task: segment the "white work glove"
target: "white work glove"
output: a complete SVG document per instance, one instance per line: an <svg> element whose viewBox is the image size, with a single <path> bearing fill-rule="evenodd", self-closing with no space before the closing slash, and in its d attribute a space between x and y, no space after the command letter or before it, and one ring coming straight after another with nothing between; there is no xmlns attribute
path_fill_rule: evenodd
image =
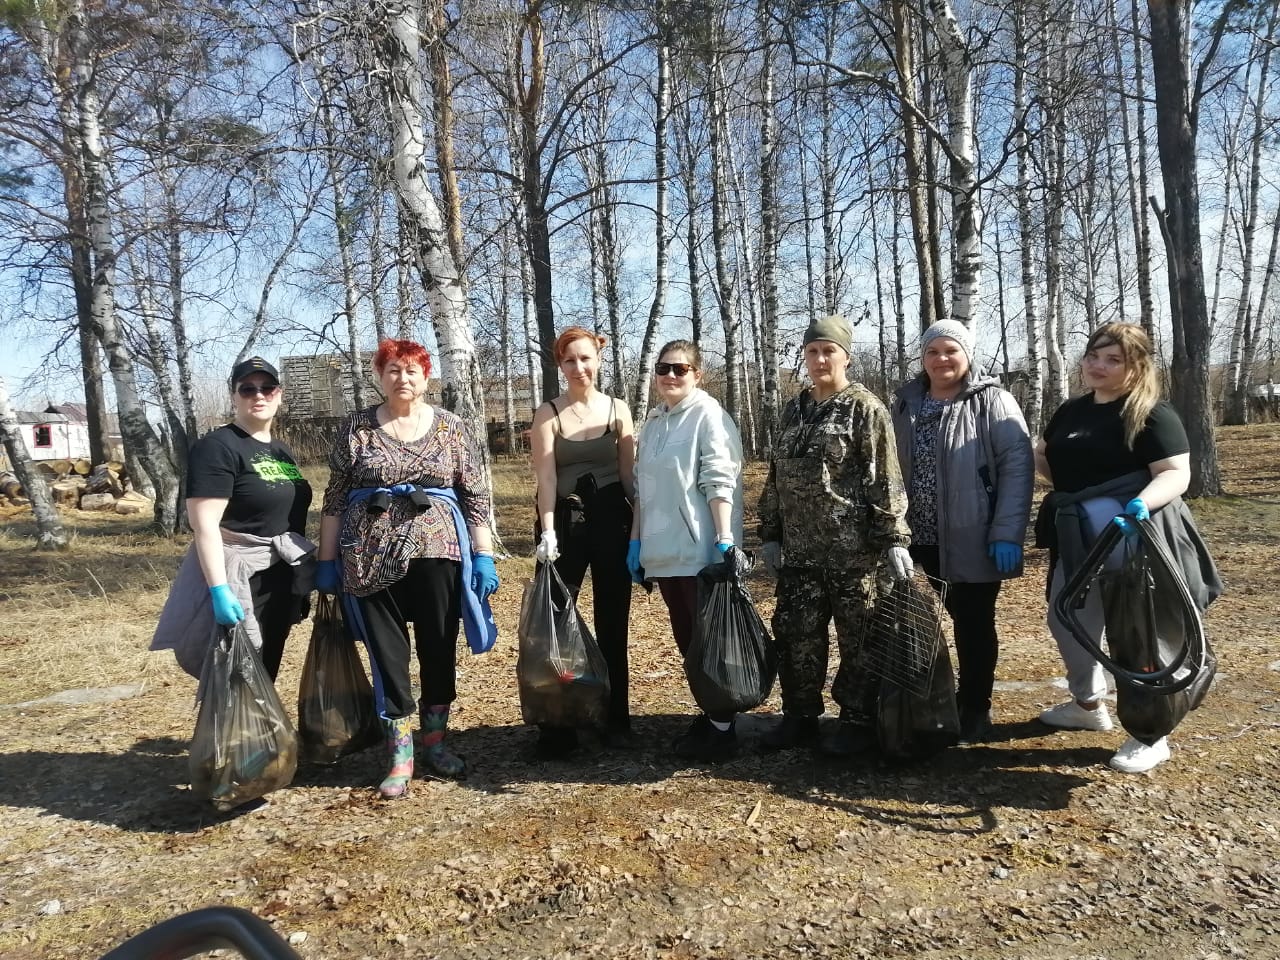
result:
<svg viewBox="0 0 1280 960"><path fill-rule="evenodd" d="M766 570L770 576L777 578L781 567L782 551L782 544L776 540L762 543L760 552L761 558Z"/></svg>
<svg viewBox="0 0 1280 960"><path fill-rule="evenodd" d="M914 564L906 547L894 546L887 549L886 560L888 570L894 580L910 580L914 573Z"/></svg>
<svg viewBox="0 0 1280 960"><path fill-rule="evenodd" d="M555 530L544 530L541 535L540 541L537 546L535 554L537 561L544 562L553 562L559 557L558 542Z"/></svg>

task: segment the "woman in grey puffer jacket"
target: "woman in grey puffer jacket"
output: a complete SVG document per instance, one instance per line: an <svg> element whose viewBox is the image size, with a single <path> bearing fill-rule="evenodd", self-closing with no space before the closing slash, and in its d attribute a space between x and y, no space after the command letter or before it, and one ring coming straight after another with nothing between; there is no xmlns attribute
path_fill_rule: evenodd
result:
<svg viewBox="0 0 1280 960"><path fill-rule="evenodd" d="M1022 575L1022 544L1030 514L1034 476L1033 447L1018 403L993 379L974 376L971 366L973 343L969 329L955 320L937 322L922 335L923 370L920 376L897 390L891 410L900 464L908 496L907 520L912 535L911 556L934 581L946 582L945 606L953 622L958 664L958 699L962 742L979 742L988 736L992 727L991 700L998 654L994 609L1002 580Z"/></svg>

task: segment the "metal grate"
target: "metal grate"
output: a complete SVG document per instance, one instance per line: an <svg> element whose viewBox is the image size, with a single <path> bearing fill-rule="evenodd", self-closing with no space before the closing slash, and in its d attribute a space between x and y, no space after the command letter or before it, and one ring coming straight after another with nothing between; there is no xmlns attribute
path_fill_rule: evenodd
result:
<svg viewBox="0 0 1280 960"><path fill-rule="evenodd" d="M914 579L878 583L879 592L873 609L863 622L861 652L861 659L864 669L893 683L903 689L921 696L927 693L938 646L942 641L942 598L921 574ZM935 580L945 596L946 584Z"/></svg>

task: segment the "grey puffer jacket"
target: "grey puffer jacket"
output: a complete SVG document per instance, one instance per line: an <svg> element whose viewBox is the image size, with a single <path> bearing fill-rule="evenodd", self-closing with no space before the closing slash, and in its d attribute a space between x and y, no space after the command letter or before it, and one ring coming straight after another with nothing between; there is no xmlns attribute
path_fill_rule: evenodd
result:
<svg viewBox="0 0 1280 960"><path fill-rule="evenodd" d="M1024 419L1015 399L992 378L973 378L943 413L938 435L937 470L938 540L941 576L951 582L991 582L1019 576L1021 569L1002 575L988 555L988 545L1000 540L1023 544L1031 509L1034 478L1033 448ZM927 387L923 378L916 378L897 390L891 412L904 485L911 492L915 425Z"/></svg>

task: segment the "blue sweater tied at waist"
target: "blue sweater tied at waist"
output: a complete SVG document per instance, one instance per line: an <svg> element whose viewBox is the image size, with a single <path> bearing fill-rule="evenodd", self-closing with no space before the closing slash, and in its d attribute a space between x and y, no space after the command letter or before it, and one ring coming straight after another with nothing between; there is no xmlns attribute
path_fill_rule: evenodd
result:
<svg viewBox="0 0 1280 960"><path fill-rule="evenodd" d="M463 628L469 648L474 655L490 651L496 643L498 631L488 598L481 601L472 588L472 553L469 533L455 490L444 487L427 487L411 483L401 483L388 487L364 487L351 490L347 498L347 510L358 503L393 497L406 497L419 506L425 506L428 499L444 501L450 508L458 541L461 561L461 605ZM355 636L362 641L367 641L367 631L355 597L343 593L342 598L344 610Z"/></svg>

